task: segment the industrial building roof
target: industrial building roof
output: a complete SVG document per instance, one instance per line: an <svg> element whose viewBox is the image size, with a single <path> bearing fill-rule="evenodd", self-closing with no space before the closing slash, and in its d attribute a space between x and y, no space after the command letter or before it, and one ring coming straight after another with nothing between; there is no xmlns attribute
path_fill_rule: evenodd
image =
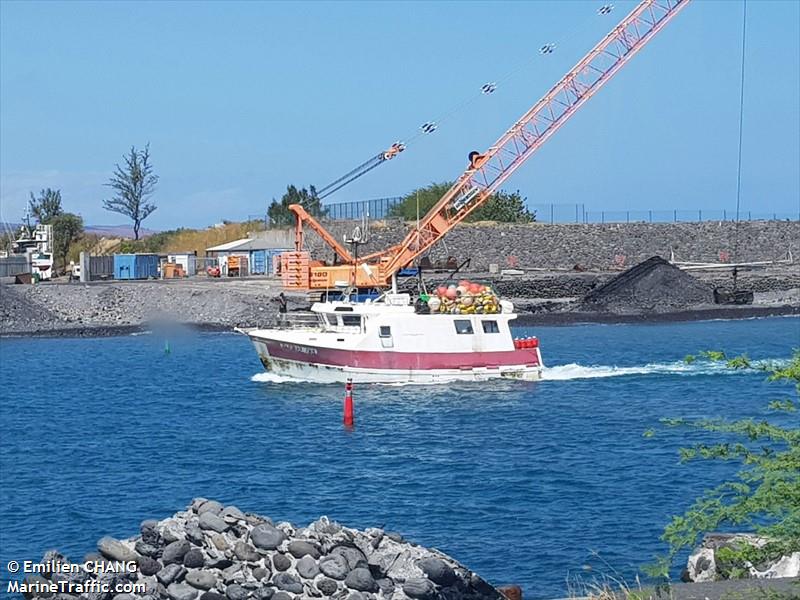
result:
<svg viewBox="0 0 800 600"><path fill-rule="evenodd" d="M207 252L214 252L247 251L256 250L279 249L285 249L285 246L276 246L274 242L269 240L256 238L246 238L237 240L211 247L206 249Z"/></svg>

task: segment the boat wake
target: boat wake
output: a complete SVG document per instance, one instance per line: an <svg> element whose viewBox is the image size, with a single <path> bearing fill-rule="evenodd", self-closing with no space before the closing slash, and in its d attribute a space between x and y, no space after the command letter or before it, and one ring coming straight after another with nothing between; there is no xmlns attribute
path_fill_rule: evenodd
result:
<svg viewBox="0 0 800 600"><path fill-rule="evenodd" d="M308 381L303 379L288 376L284 376L269 372L260 372L255 374L251 378L251 382L266 383L273 383L277 384L286 383L304 383Z"/></svg>
<svg viewBox="0 0 800 600"><path fill-rule="evenodd" d="M586 366L574 363L543 368L541 380L546 381L564 381L586 379L628 376L667 375L680 376L719 375L732 375L753 372L754 369L731 369L723 362L699 361L692 363L686 363L682 361L664 363L651 363L646 365L625 367L602 365L596 365ZM288 383L308 383L309 380L279 375L269 372L255 373L251 378L252 382L277 384ZM395 382L374 384L389 387L402 387L412 385L437 385L428 383L412 382ZM781 364L782 360L772 361L761 361L762 362Z"/></svg>
<svg viewBox="0 0 800 600"><path fill-rule="evenodd" d="M542 374L542 381L562 381L580 379L600 378L642 375L654 375L661 374L686 376L731 373L738 372L727 368L724 363L700 362L688 364L682 361L667 363L656 363L640 366L624 367L599 365L585 366L573 363L560 366L546 367Z"/></svg>

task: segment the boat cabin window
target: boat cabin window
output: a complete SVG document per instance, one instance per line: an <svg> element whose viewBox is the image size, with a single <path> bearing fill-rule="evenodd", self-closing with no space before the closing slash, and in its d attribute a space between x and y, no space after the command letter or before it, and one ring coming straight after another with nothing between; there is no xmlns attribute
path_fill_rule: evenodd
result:
<svg viewBox="0 0 800 600"><path fill-rule="evenodd" d="M336 312L353 312L353 308L351 307L337 307L333 309Z"/></svg>
<svg viewBox="0 0 800 600"><path fill-rule="evenodd" d="M384 338L392 337L391 336L391 327L389 326L380 326L379 335L379 337Z"/></svg>
<svg viewBox="0 0 800 600"><path fill-rule="evenodd" d="M484 333L499 333L499 328L497 322L493 320L482 320L482 325Z"/></svg>
<svg viewBox="0 0 800 600"><path fill-rule="evenodd" d="M361 327L361 315L341 315L342 325L345 326L350 326Z"/></svg>
<svg viewBox="0 0 800 600"><path fill-rule="evenodd" d="M454 323L457 334L474 334L471 322L468 320L454 320Z"/></svg>

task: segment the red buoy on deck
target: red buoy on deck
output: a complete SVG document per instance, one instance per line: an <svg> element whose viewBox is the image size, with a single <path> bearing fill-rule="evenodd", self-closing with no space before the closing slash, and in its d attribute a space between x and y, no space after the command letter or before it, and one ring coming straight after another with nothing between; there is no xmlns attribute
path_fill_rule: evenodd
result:
<svg viewBox="0 0 800 600"><path fill-rule="evenodd" d="M354 409L352 393L352 379L348 378L346 382L344 405L344 413L343 422L345 427L352 428L354 425Z"/></svg>

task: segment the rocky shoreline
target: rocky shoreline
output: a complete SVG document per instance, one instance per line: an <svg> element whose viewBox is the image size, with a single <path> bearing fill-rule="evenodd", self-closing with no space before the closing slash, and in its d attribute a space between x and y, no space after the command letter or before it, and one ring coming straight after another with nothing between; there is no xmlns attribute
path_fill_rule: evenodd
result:
<svg viewBox="0 0 800 600"><path fill-rule="evenodd" d="M52 282L33 285L0 284L0 337L44 336L59 337L100 337L138 333L162 326L181 326L204 331L230 331L235 327L261 327L275 325L280 283L274 279L217 280L199 277L187 280L79 283ZM673 281L668 271L666 281L645 281L644 290L614 296L591 304L582 302L620 273L550 272L530 272L515 276L468 274L475 279L490 282L500 295L513 301L519 315L514 325L564 325L576 323L639 323L718 319L731 319L800 314L800 268L746 273L740 276L741 286L755 291L755 303L744 306L721 306L712 304L713 286L724 285L729 277L714 273L693 277L699 282L693 295L689 295L682 283ZM305 294L289 294L289 311L302 311L309 307ZM693 276L679 272L684 279Z"/></svg>
<svg viewBox="0 0 800 600"><path fill-rule="evenodd" d="M91 597L119 600L291 600L295 598L336 598L344 600L376 600L383 597L398 600L502 600L502 592L444 553L408 542L399 534L372 527L362 531L343 526L324 517L303 528L287 522L274 523L270 518L199 497L187 509L161 521L147 520L141 524L139 535L125 540L102 537L97 544L97 552L89 554L80 561L72 561L55 551L47 552L40 562L47 567L44 573L29 576L21 583L25 598L53 598L72 600L88 589L131 590L115 593L102 593ZM92 565L121 565L120 569L74 570L71 565L88 563ZM52 584L67 592L51 593Z"/></svg>

